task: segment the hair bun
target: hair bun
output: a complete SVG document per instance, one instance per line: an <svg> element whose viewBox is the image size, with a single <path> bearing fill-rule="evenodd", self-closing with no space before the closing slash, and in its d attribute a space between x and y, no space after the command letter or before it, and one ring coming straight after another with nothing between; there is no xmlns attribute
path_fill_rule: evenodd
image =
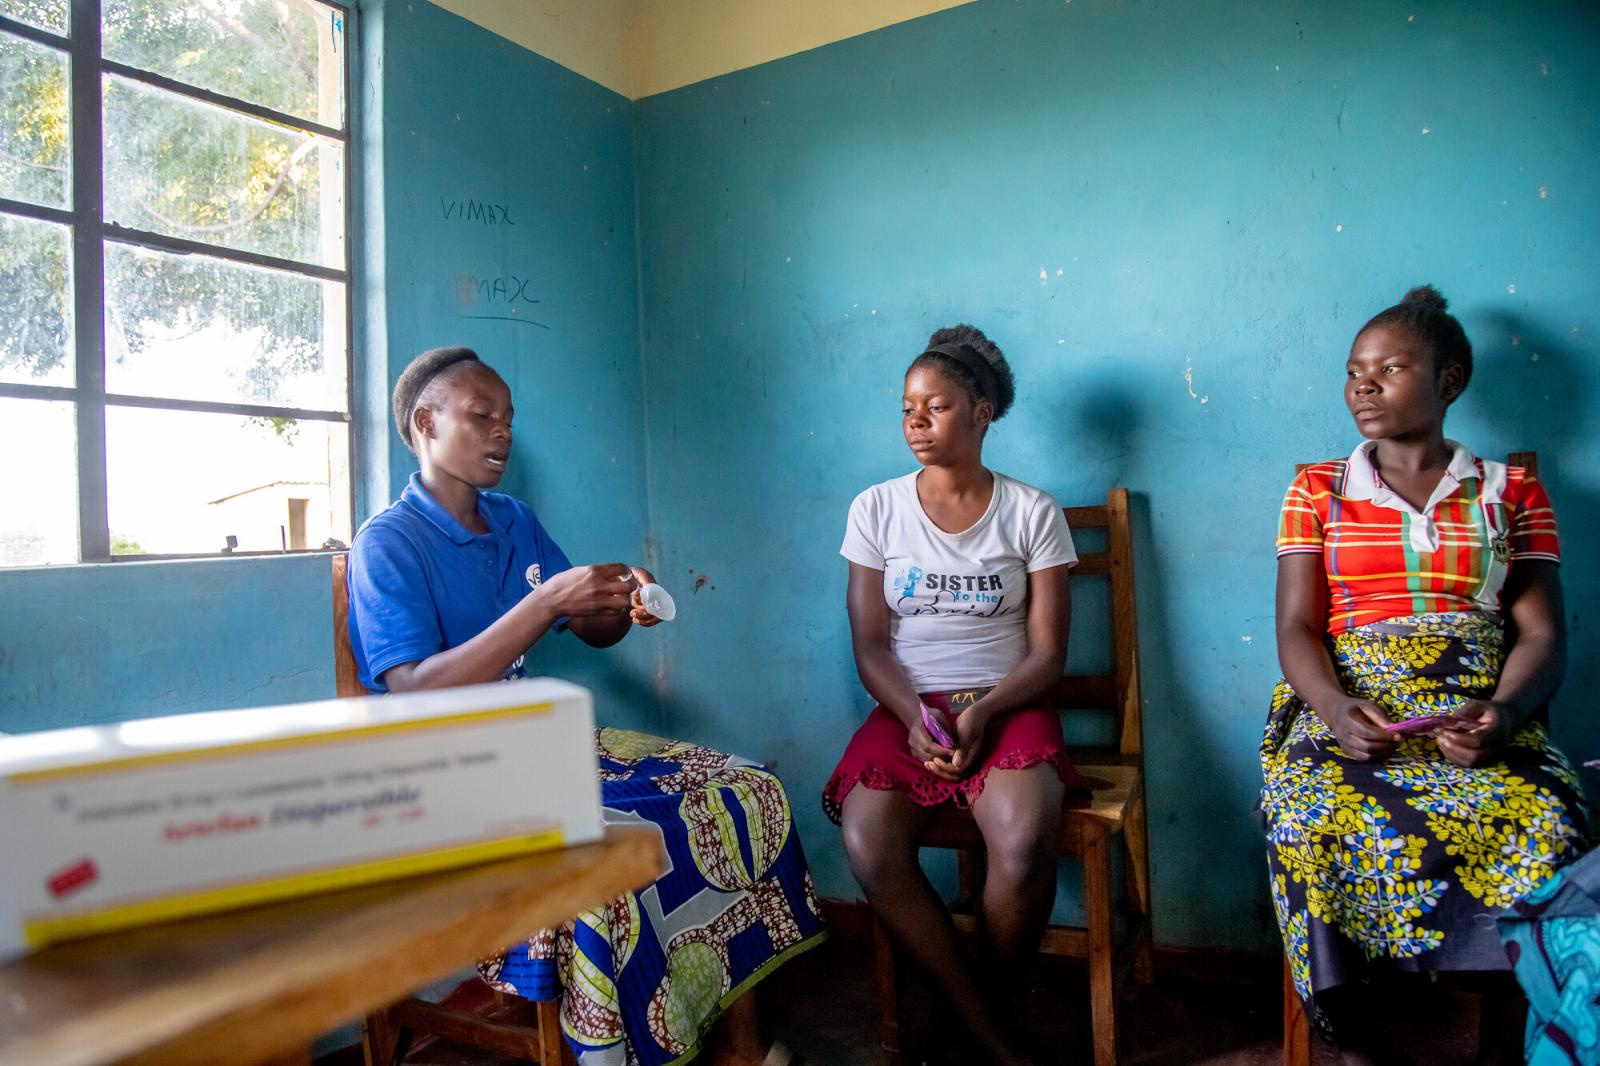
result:
<svg viewBox="0 0 1600 1066"><path fill-rule="evenodd" d="M1400 306L1417 308L1428 311L1439 312L1446 312L1449 306L1447 299L1435 288L1431 284L1411 288L1404 296L1400 302Z"/></svg>

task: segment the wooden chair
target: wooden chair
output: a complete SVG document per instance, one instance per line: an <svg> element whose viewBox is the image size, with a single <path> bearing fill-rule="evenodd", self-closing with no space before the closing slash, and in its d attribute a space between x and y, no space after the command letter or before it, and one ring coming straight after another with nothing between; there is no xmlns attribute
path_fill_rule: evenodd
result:
<svg viewBox="0 0 1600 1066"><path fill-rule="evenodd" d="M1114 666L1110 674L1062 676L1054 700L1062 710L1098 712L1110 719L1112 743L1102 747L1072 747L1073 763L1094 789L1089 806L1063 809L1057 844L1058 854L1084 860L1086 927L1050 926L1045 932L1041 952L1088 959L1095 1066L1112 1066L1117 1062L1116 985L1130 965L1140 981L1150 979L1150 900L1146 814L1144 801L1141 699L1132 546L1127 489L1112 488L1104 505L1064 509L1073 533L1105 530L1107 550L1083 553L1072 573L1073 585L1090 578L1109 579ZM955 917L959 928L972 931L977 923L960 904L980 898L983 840L969 811L951 805L940 806L918 844L958 851L961 896ZM883 1047L892 1053L900 1051L899 988L895 948L881 926L874 922ZM1126 931L1120 954L1114 945L1111 882L1111 844L1120 834L1124 847Z"/></svg>
<svg viewBox="0 0 1600 1066"><path fill-rule="evenodd" d="M1283 1014L1282 1059L1283 1066L1311 1066L1310 1023L1304 1004L1295 988L1288 962L1285 957L1283 969ZM1511 452L1507 458L1508 465L1526 469L1530 474L1537 475L1538 463L1536 452ZM1296 474L1304 471L1310 464L1296 464Z"/></svg>
<svg viewBox="0 0 1600 1066"><path fill-rule="evenodd" d="M561 1032L559 1001L532 1002L533 1024L525 1024L530 1002L492 990L486 1011L471 1011L447 1004L410 998L369 1016L364 1020L363 1051L366 1066L394 1066L404 1057L414 1036L425 1035L465 1044L475 1048L550 1066L574 1066L575 1059ZM361 683L348 633L347 555L332 555L333 652L338 697L368 695ZM418 944L418 950L427 950L427 944Z"/></svg>

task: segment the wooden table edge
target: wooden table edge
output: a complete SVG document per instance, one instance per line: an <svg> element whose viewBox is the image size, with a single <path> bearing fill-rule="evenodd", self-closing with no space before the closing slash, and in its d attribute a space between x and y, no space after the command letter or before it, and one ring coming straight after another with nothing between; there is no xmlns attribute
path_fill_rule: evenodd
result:
<svg viewBox="0 0 1600 1066"><path fill-rule="evenodd" d="M0 1028L0 1066L101 1066L108 1063L178 1066L257 1062L302 1051L319 1034L360 1018L513 943L653 881L666 867L659 835L653 828L612 826L594 843L321 896L284 901L258 908L171 923L168 929L221 928L231 918L291 922L294 908L315 902L335 907L341 897L365 897L385 889L380 898L329 920L332 927L364 945L360 952L336 952L309 942L326 934L319 928L205 971L133 994L49 1028L8 1041ZM92 957L114 949L122 933L58 946L1 967L3 971L40 965L52 953ZM430 924L413 921L463 892L478 896L460 913L435 910ZM532 883L508 876L514 870L533 875Z"/></svg>

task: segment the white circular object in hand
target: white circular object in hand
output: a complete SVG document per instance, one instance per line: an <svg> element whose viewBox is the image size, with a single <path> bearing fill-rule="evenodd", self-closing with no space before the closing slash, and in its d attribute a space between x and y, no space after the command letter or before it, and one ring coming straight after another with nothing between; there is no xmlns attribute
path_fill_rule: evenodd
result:
<svg viewBox="0 0 1600 1066"><path fill-rule="evenodd" d="M650 614L664 622L672 621L675 617L676 611L674 600L659 584L649 583L640 588L641 603Z"/></svg>

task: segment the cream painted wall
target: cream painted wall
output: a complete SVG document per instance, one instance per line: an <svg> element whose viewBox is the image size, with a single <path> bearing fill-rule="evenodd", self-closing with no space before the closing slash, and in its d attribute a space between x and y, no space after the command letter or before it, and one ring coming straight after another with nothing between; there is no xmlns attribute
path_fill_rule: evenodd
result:
<svg viewBox="0 0 1600 1066"><path fill-rule="evenodd" d="M973 0L434 0L438 5L634 100L963 4Z"/></svg>
<svg viewBox="0 0 1600 1066"><path fill-rule="evenodd" d="M963 4L972 0L637 0L630 44L632 98L645 97Z"/></svg>
<svg viewBox="0 0 1600 1066"><path fill-rule="evenodd" d="M432 0L438 5L620 94L632 98L629 47L630 26L639 0Z"/></svg>

